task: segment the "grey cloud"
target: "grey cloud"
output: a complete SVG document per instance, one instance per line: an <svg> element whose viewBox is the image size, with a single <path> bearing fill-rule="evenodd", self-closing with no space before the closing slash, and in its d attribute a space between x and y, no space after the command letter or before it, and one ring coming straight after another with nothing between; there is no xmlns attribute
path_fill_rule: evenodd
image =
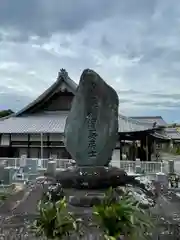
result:
<svg viewBox="0 0 180 240"><path fill-rule="evenodd" d="M180 100L180 93L168 94L156 93L155 93L148 94L152 97L155 97L161 99L169 99Z"/></svg>
<svg viewBox="0 0 180 240"><path fill-rule="evenodd" d="M54 1L48 0L30 0L16 0L18 1L5 0L1 6L0 11L0 20L2 25L11 26L15 27L31 34L34 32L40 35L48 35L56 31L64 31L62 30L71 31L76 30L81 28L90 20L100 20L107 17L112 14L114 9L116 5L111 3L107 0L103 0L103 9L102 6L102 1L91 1L77 0L76 2L73 0L61 0L63 1L55 0Z"/></svg>
<svg viewBox="0 0 180 240"><path fill-rule="evenodd" d="M120 95L122 94L125 95L130 95L128 94L133 95L142 94L142 92L131 89L129 90L119 90L116 92Z"/></svg>
<svg viewBox="0 0 180 240"><path fill-rule="evenodd" d="M14 82L21 87L29 86L40 92L44 90L55 81L58 70L62 67L66 68L71 78L78 80L81 73L84 68L93 68L105 79L113 86L115 86L120 98L120 102L130 108L138 106L142 111L148 106L154 107L159 106L173 108L178 106L180 96L178 87L180 72L179 68L180 52L180 47L179 43L180 35L178 31L180 8L179 1L159 0L128 0L124 1L116 0L112 1L106 0L94 0L90 1L78 0L53 0L18 0L14 1L10 0L2 0L0 11L0 17L1 27L11 33L11 29L17 31L17 33L7 35L0 31L0 62L7 61L12 61L20 63L21 69L17 71L10 69L6 71L1 71L1 79L12 78ZM7 100L9 95L9 100L13 107L12 97L19 98L19 93L8 93L3 98ZM61 52L69 49L76 54L74 58ZM27 72L32 70L37 74L28 76ZM36 35L40 37L34 41L32 37ZM49 45L49 49L43 48L43 44ZM27 101L22 96L22 103ZM168 94L168 92L176 92L176 94ZM171 102L177 100L177 104Z"/></svg>
<svg viewBox="0 0 180 240"><path fill-rule="evenodd" d="M157 107L167 108L171 108L175 109L173 108L179 109L180 107L180 101L175 102L165 101L161 102L155 101L147 102L143 101L145 102L140 102L136 101L138 102L134 102L134 105L141 106L148 106L156 108Z"/></svg>
<svg viewBox="0 0 180 240"><path fill-rule="evenodd" d="M171 93L173 94L169 93L155 92L150 92L146 93L141 91L131 90L119 90L121 91L117 91L120 97L122 95L127 95L142 97L146 96L147 100L148 98L153 99L164 99L169 100L167 99L175 100L179 100L180 102L180 93Z"/></svg>
<svg viewBox="0 0 180 240"><path fill-rule="evenodd" d="M125 58L131 61L136 58L140 59L132 66L127 66L122 73L124 78L129 85L133 85L137 88L141 87L145 88L145 83L152 81L152 85L155 89L155 82L160 90L160 84L157 84L158 81L165 85L170 85L170 79L174 81L175 80L178 85L179 66L180 54L179 55L180 47L179 43L180 35L176 27L179 26L180 5L178 1L172 1L165 0L161 1L157 1L154 5L154 12L150 10L151 16L147 15L145 21L141 21L138 25L134 20L129 19L127 26L125 19L119 25L119 29L124 26L123 31L118 30L116 35L109 32L106 37L102 37L101 43L103 51L107 51Z"/></svg>
<svg viewBox="0 0 180 240"><path fill-rule="evenodd" d="M159 92L146 93L146 94L143 92L132 90L126 90L122 91L118 91L119 96L120 100L120 103L130 103L134 105L143 106L155 106L153 107L159 106L171 108L179 108L180 106L180 93L170 94L157 93ZM146 101L148 98L149 102ZM159 98L159 102L158 100Z"/></svg>
<svg viewBox="0 0 180 240"><path fill-rule="evenodd" d="M7 88L2 88L1 86L0 99L0 110L11 109L14 111L16 111L22 108L31 102L33 99L27 96L23 95L21 94L23 93L13 92L11 91Z"/></svg>
<svg viewBox="0 0 180 240"><path fill-rule="evenodd" d="M117 0L113 1L105 0L93 0L89 1L79 0L73 1L75 0L53 0L55 1L47 0L19 0L15 1L9 0L2 0L0 11L0 18L1 26L14 27L30 34L35 33L38 35L48 35L54 32L59 31L75 31L80 29L90 22L96 21L100 21L116 15L124 15L124 17L137 18L146 16L151 15L154 10L155 0L131 0L121 1Z"/></svg>
<svg viewBox="0 0 180 240"><path fill-rule="evenodd" d="M123 98L119 98L119 102L120 104L125 103L132 103L134 102L130 99Z"/></svg>
<svg viewBox="0 0 180 240"><path fill-rule="evenodd" d="M7 29L4 29L4 33L2 30L0 33L0 42L11 42L16 43L21 42L23 43L28 41L29 39L29 34L25 31L19 31L15 33L12 32L12 29L10 29L9 28L8 33L11 33L7 35L6 34ZM2 25L1 26L2 28Z"/></svg>
<svg viewBox="0 0 180 240"><path fill-rule="evenodd" d="M151 49L149 46L149 49L148 47L144 53L144 51L142 52L143 56L140 60L140 63L146 63L154 61L163 58L166 53L167 49L163 47L154 47L154 49Z"/></svg>

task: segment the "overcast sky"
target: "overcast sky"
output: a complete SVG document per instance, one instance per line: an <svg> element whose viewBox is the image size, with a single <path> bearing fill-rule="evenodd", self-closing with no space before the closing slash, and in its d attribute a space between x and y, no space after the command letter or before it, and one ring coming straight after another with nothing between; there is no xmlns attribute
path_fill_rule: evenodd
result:
<svg viewBox="0 0 180 240"><path fill-rule="evenodd" d="M120 109L123 114L129 115L161 115L168 121L180 121L180 0L174 0L60 0L1 0L0 7L0 109L10 108L14 110L21 108L40 94L55 81L60 68L65 68L72 79L78 82L82 71L86 68L91 68L98 72L107 82L118 91L120 99Z"/></svg>

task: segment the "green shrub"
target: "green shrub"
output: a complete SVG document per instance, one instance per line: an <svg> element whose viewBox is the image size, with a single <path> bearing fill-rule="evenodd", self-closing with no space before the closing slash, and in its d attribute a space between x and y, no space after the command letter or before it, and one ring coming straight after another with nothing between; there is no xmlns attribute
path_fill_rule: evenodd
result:
<svg viewBox="0 0 180 240"><path fill-rule="evenodd" d="M8 194L4 194L6 193L2 194L1 192L0 197L0 201L4 201L8 198Z"/></svg>
<svg viewBox="0 0 180 240"><path fill-rule="evenodd" d="M71 233L75 231L80 232L80 229L81 219L75 219L75 218L72 213L68 212L66 206L66 199L64 198L55 203L48 201L49 202L40 201L38 208L39 216L37 220L36 219L32 227L32 228L35 232L37 236L46 236L48 240L49 239L63 239L63 237L71 235Z"/></svg>
<svg viewBox="0 0 180 240"><path fill-rule="evenodd" d="M102 232L103 230L103 237L107 240L117 240L120 236L124 236L131 240L137 240L146 239L147 234L153 226L150 215L145 211L140 208L139 205L135 199L127 193L124 193L120 198L116 191L111 188L105 195L101 202L94 207L93 212L95 222L97 227L99 227ZM67 211L66 197L56 202L50 201L40 201L38 207L39 216L35 222L34 221L33 229L38 236L44 236L48 239L64 239L64 237L69 236L75 232L81 235L82 219L76 219L72 213Z"/></svg>
<svg viewBox="0 0 180 240"><path fill-rule="evenodd" d="M143 234L146 232L147 233L153 225L152 225L149 214L140 208L138 203L130 196L128 194L124 194L119 200L115 201L113 196L115 195L114 190L110 189L107 193L102 204L98 205L94 207L94 211L93 213L97 221L100 228L104 231L104 235L105 239L111 240L115 240L122 236L128 237L128 239L135 239L137 240L144 239L147 237Z"/></svg>

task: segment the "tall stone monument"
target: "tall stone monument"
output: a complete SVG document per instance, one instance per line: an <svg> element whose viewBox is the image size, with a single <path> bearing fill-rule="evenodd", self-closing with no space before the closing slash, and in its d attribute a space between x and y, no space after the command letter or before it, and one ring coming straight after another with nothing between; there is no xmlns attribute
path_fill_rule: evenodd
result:
<svg viewBox="0 0 180 240"><path fill-rule="evenodd" d="M119 186L124 186L127 184L135 184L139 185L133 176L128 176L124 170L115 167L109 166L114 148L115 148L118 137L118 107L119 103L118 96L115 90L111 87L95 72L92 70L88 69L83 71L75 96L72 103L72 106L67 118L65 128L65 145L67 150L76 162L76 167L68 168L63 171L56 172L56 181L60 183L66 193L66 189L77 189L72 191L72 196L70 196L70 190L67 191L67 195L69 198L69 204L78 207L92 207L96 201L101 201L102 194L102 190L111 187L116 188Z"/></svg>
<svg viewBox="0 0 180 240"><path fill-rule="evenodd" d="M118 96L115 90L106 83L97 73L90 69L86 69L82 73L79 84L75 96L73 100L71 109L66 121L65 132L65 144L66 148L76 162L77 166L107 166L111 160L112 153L116 145L118 134L118 109L119 103Z"/></svg>

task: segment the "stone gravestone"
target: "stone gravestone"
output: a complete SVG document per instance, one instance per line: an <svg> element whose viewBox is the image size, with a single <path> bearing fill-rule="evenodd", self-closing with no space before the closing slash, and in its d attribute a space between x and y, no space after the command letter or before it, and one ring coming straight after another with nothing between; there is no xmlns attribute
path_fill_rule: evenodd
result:
<svg viewBox="0 0 180 240"><path fill-rule="evenodd" d="M11 184L12 180L13 170L14 169L6 167L2 164L0 164L0 183L4 183L2 184L7 185Z"/></svg>
<svg viewBox="0 0 180 240"><path fill-rule="evenodd" d="M92 70L87 69L83 71L80 80L75 96L72 103L72 106L67 118L65 128L65 144L66 148L76 162L78 166L107 166L111 160L112 153L116 145L118 134L118 111L119 101L118 96L115 90L106 83L97 73Z"/></svg>
<svg viewBox="0 0 180 240"><path fill-rule="evenodd" d="M52 161L54 160L48 162L47 173L48 174L51 176L55 176L56 172L56 161Z"/></svg>
<svg viewBox="0 0 180 240"><path fill-rule="evenodd" d="M168 163L168 173L170 174L174 174L175 173L174 160L169 160Z"/></svg>

